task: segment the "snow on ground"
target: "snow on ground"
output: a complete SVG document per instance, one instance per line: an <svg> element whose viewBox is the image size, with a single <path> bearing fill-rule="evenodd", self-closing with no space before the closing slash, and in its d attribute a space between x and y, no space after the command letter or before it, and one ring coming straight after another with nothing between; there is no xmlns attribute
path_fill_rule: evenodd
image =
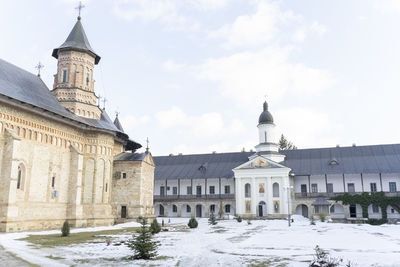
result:
<svg viewBox="0 0 400 267"><path fill-rule="evenodd" d="M254 263L263 263L269 266L307 266L312 257L314 247L318 245L322 248L329 251L332 256L339 257L356 264L355 266L400 266L400 225L384 225L380 226L315 222L314 226L310 224L309 220L299 216L294 216L294 222L289 229L286 220L253 220L250 225L244 220L240 223L234 220L218 221L218 225L212 226L208 225L207 219L200 219L198 228L189 230L186 225L188 218L171 218L169 223L167 218L163 218L169 232L161 232L155 236L161 243L159 250L160 259L153 261L128 261L123 259L132 253L127 246L121 242L131 238L131 233L123 233L110 236L113 245L107 246L105 240L61 247L45 248L39 248L29 245L26 241L16 240L31 234L48 234L59 233L59 231L49 231L0 234L0 243L5 249L30 262L44 266L66 266L74 264L78 266L130 266L138 264L144 265L173 266L241 266ZM70 232L82 232L121 229L139 225L132 222L114 226L93 228L75 229Z"/></svg>

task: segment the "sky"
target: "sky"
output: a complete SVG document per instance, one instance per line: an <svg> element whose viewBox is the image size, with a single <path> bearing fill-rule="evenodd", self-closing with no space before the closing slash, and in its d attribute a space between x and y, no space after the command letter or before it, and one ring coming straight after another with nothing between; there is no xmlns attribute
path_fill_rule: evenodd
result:
<svg viewBox="0 0 400 267"><path fill-rule="evenodd" d="M397 120L400 97L400 33L400 0L339 0L333 1L301 0L89 0L83 1L82 22L92 48L103 58L95 68L95 92L107 99L105 109L113 120L117 110L125 131L134 140L146 146L146 138L150 139L150 151L155 155L224 152L251 150L258 142L258 117L262 110L262 103L267 100L279 134L282 133L299 148L304 148L399 143L400 125ZM64 42L76 21L78 0L0 0L0 58L36 74L35 66L40 61L44 66L41 77L51 90L57 62L51 56L52 50Z"/></svg>

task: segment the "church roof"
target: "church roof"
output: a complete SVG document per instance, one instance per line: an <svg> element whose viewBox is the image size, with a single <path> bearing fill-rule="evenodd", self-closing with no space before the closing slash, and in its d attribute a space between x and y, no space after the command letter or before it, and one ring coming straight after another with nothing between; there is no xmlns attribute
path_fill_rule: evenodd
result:
<svg viewBox="0 0 400 267"><path fill-rule="evenodd" d="M122 132L124 132L123 128L118 118L118 114L115 119L113 124Z"/></svg>
<svg viewBox="0 0 400 267"><path fill-rule="evenodd" d="M146 152L140 153L136 153L124 152L119 154L114 157L114 161L143 161L146 157L149 154Z"/></svg>
<svg viewBox="0 0 400 267"><path fill-rule="evenodd" d="M86 118L80 117L69 111L64 108L51 93L45 84L38 76L28 72L12 64L0 59L0 94L5 96L31 105L40 108L76 122L82 123L88 126L90 126L111 131L124 133L119 130L110 119L105 110L102 111L100 120ZM141 145L134 142L137 146L141 147Z"/></svg>
<svg viewBox="0 0 400 267"><path fill-rule="evenodd" d="M279 163L292 169L296 176L303 175L346 174L375 173L400 173L400 144L361 146L324 148L287 150L279 152L286 155L285 162ZM253 152L238 152L234 153L203 154L191 155L165 156L154 157L155 165L155 180L176 179L182 179L223 178L233 178L233 174L232 169L248 161L248 157L255 154ZM207 169L203 172L199 171L200 166L204 166L206 162ZM330 164L334 158L337 164Z"/></svg>
<svg viewBox="0 0 400 267"><path fill-rule="evenodd" d="M263 112L260 114L259 119L259 124L273 124L273 119L272 115L268 110L268 105L266 101L265 101L263 105Z"/></svg>
<svg viewBox="0 0 400 267"><path fill-rule="evenodd" d="M99 62L101 57L95 53L90 44L86 35L80 19L78 16L78 19L75 25L71 31L65 42L59 47L54 49L52 55L53 57L58 58L58 51L62 49L74 49L82 51L91 53L95 58L95 65Z"/></svg>

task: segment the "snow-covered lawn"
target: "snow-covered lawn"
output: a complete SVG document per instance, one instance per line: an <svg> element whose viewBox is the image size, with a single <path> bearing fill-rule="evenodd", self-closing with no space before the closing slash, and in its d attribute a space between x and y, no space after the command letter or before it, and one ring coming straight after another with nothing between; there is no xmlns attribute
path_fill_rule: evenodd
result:
<svg viewBox="0 0 400 267"><path fill-rule="evenodd" d="M249 226L245 220L239 223L234 220L219 221L216 226L209 226L206 219L200 219L198 229L189 229L185 226L189 219L173 218L164 220L169 231L160 233L155 236L161 243L159 250L159 259L152 261L128 261L123 259L132 253L122 242L131 238L131 233L123 232L95 240L90 243L82 243L68 246L42 247L18 239L37 234L53 234L61 231L46 231L27 233L9 233L0 235L0 243L5 249L30 262L44 266L122 266L142 265L171 266L242 266L254 264L259 264L265 266L308 266L308 262L312 259L315 246L318 245L322 248L329 251L332 256L343 258L345 262L350 261L356 266L400 266L400 225L385 225L379 226L317 222L313 227L308 220L299 216L294 216L294 222L289 229L285 220L253 220ZM108 227L73 229L71 233L92 231L109 230L140 226L134 222ZM107 246L105 239L111 238L112 244Z"/></svg>

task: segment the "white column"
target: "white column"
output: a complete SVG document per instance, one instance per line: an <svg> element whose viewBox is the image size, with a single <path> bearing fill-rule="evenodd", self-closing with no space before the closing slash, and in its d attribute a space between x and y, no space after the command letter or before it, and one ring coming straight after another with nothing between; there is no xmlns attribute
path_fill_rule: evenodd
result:
<svg viewBox="0 0 400 267"><path fill-rule="evenodd" d="M273 204L272 195L273 194L272 185L271 177L267 177L266 191L265 189L265 191L267 195L267 213L270 214L274 214Z"/></svg>

